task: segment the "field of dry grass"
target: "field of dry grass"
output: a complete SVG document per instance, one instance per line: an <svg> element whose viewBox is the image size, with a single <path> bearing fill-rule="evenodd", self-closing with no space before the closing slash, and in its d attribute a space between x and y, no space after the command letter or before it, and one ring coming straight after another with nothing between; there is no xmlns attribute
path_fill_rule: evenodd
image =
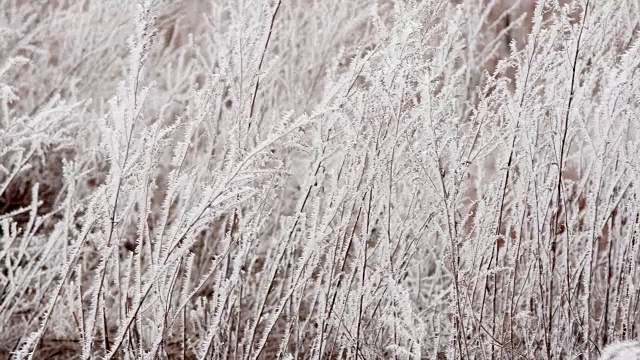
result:
<svg viewBox="0 0 640 360"><path fill-rule="evenodd" d="M640 229L640 89L640 3L636 0L597 1L591 0L320 0L82 0L28 1L0 0L0 359L599 359L620 359L639 350L636 345L607 345L640 338L639 237Z"/></svg>

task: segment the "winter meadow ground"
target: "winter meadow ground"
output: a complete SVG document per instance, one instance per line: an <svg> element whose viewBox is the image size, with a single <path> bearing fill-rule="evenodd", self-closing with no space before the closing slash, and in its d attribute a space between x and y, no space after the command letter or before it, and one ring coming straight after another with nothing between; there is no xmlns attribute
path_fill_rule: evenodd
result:
<svg viewBox="0 0 640 360"><path fill-rule="evenodd" d="M639 351L628 344L606 345L640 338L640 0L91 0L0 0L0 359L504 359L631 359Z"/></svg>

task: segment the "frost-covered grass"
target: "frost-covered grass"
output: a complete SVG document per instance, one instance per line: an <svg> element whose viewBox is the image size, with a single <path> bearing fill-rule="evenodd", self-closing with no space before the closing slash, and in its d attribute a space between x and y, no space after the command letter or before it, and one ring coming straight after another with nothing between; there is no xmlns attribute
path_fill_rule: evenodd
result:
<svg viewBox="0 0 640 360"><path fill-rule="evenodd" d="M636 0L524 0L321 0L86 0L0 1L0 357L28 358L187 359L597 359L608 343L640 338L640 248L640 3ZM609 348L606 356L639 349L623 344Z"/></svg>

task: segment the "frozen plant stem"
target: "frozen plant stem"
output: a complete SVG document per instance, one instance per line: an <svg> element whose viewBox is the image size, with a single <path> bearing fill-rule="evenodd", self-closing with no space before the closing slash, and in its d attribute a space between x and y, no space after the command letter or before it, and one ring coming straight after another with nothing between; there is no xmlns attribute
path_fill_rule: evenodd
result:
<svg viewBox="0 0 640 360"><path fill-rule="evenodd" d="M272 15L267 36L262 54L260 58L256 75L256 81L251 102L250 112L249 117L249 122L247 132L251 131L252 122L257 94L258 92L260 81L260 74L263 64L268 48L276 18L277 14L283 0L278 0L274 11Z"/></svg>

